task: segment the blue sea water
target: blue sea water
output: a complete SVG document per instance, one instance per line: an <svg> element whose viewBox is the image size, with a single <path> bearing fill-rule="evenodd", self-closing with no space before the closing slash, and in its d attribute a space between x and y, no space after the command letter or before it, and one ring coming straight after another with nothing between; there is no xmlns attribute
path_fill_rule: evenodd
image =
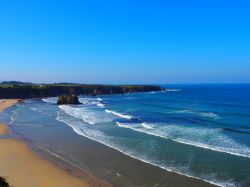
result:
<svg viewBox="0 0 250 187"><path fill-rule="evenodd" d="M84 136L118 150L125 154L165 169L171 171L201 179L224 186L250 186L250 84L226 85L163 85L167 90L163 92L158 92L138 93L122 95L114 95L93 97L87 96L80 96L81 105L64 105L58 106L54 104L57 98L49 98L41 100L28 100L24 103L8 111L9 116L11 119L10 124L14 126L25 127L39 126L43 127L55 121L60 122L71 127L75 133ZM41 122L48 122L45 124Z"/></svg>

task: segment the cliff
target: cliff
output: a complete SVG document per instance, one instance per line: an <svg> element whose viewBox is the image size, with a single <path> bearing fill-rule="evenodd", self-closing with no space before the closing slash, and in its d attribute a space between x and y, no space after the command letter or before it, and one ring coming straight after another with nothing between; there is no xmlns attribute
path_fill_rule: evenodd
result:
<svg viewBox="0 0 250 187"><path fill-rule="evenodd" d="M131 86L127 86L103 85L88 85L66 84L67 85L59 84L53 84L33 85L35 84L29 85L2 85L4 84L0 85L0 99L16 98L23 99L36 98L51 97L55 97L61 95L67 95L71 94L78 95L100 95L121 94L132 93L139 92L143 92L158 91L165 90L159 86L142 85L134 86L136 85Z"/></svg>

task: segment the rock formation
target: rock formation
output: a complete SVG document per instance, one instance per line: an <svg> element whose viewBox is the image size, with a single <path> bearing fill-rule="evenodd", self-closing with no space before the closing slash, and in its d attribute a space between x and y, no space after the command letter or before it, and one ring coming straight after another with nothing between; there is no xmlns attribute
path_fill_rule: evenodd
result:
<svg viewBox="0 0 250 187"><path fill-rule="evenodd" d="M78 97L75 95L62 95L58 97L57 105L58 103L58 105L69 104L80 104L79 100L78 102Z"/></svg>
<svg viewBox="0 0 250 187"><path fill-rule="evenodd" d="M9 187L9 185L6 181L5 178L1 177L0 178L0 187Z"/></svg>

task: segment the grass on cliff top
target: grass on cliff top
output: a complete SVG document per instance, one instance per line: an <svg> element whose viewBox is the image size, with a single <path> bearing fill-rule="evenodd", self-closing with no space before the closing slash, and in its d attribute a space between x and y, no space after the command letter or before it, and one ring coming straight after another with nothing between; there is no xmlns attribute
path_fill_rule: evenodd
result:
<svg viewBox="0 0 250 187"><path fill-rule="evenodd" d="M0 84L0 87L3 88L12 88L14 86L11 84Z"/></svg>

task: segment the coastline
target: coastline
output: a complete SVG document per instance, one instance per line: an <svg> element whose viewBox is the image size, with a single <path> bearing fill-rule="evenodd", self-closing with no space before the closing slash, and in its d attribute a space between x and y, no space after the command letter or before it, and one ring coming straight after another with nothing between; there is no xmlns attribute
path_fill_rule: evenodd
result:
<svg viewBox="0 0 250 187"><path fill-rule="evenodd" d="M99 186L100 178L110 183L103 182L101 186L127 186L129 183L132 186L142 186L146 187L155 186L181 186L185 187L192 186L202 186L206 187L217 186L206 181L205 181L173 172L164 169L145 162L132 157L86 137L81 136L75 133L69 126L65 125L63 130L57 132L61 137L59 138L70 140L74 144L80 144L82 149L72 150L72 154L79 154L84 159L85 165L74 164L64 155L58 155L50 151L45 149L31 140L20 136L22 138L18 142L22 142L31 153L38 155L39 159L48 163L62 172L66 173L70 176L76 176L82 180L80 181L91 181L91 186ZM66 140L60 146L67 146ZM90 173L99 178L96 178L88 174ZM15 128L12 128L14 133L16 135ZM7 176L0 173L0 176ZM10 180L7 177L7 182ZM64 137L65 132L67 136ZM25 144L21 141L24 140ZM55 132L51 133L55 135ZM44 138L47 139L46 135ZM12 145L7 146L11 147Z"/></svg>
<svg viewBox="0 0 250 187"><path fill-rule="evenodd" d="M16 138L10 138L6 137L10 131L6 125L0 123L0 164L0 176L5 178L7 182L10 186L15 187L24 187L22 186L31 187L53 187L57 186L64 187L77 187L100 186L111 186L111 185L100 180L89 177L85 179L72 175L68 172L57 167L53 164L47 160L43 159L35 152L30 149L23 140ZM18 103L19 100L12 99L10 100L0 100L0 112L2 112L6 109Z"/></svg>

